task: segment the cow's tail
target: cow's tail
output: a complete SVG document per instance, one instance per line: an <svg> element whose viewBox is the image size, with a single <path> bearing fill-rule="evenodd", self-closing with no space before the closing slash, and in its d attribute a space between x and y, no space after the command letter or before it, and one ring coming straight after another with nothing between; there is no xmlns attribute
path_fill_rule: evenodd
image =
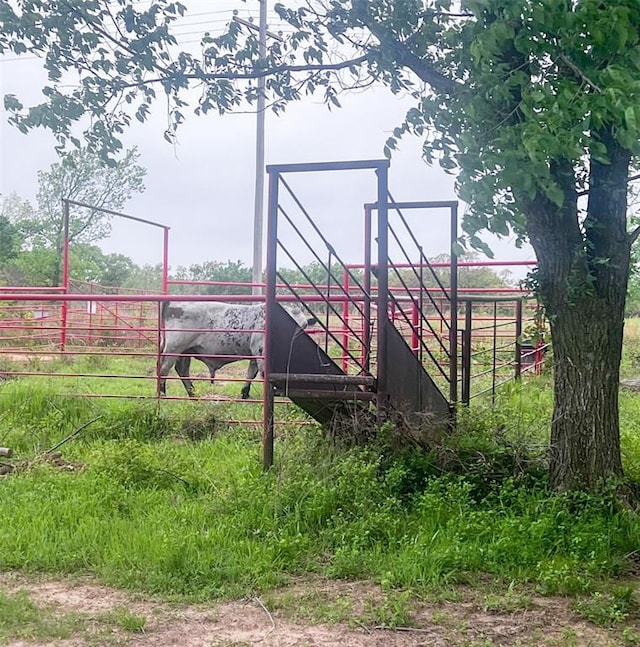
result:
<svg viewBox="0 0 640 647"><path fill-rule="evenodd" d="M162 302L161 307L161 311L160 311L162 323L166 321L166 314L170 304L170 301L167 300Z"/></svg>
<svg viewBox="0 0 640 647"><path fill-rule="evenodd" d="M160 316L159 320L160 330L160 352L163 353L165 349L166 343L166 317L169 306L171 302L167 300L161 302L160 309Z"/></svg>

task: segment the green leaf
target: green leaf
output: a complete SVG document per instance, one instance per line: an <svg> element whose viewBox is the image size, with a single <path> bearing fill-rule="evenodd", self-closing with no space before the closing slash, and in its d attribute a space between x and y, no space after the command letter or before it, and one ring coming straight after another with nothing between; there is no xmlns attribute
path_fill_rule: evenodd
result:
<svg viewBox="0 0 640 647"><path fill-rule="evenodd" d="M19 111L23 109L23 104L19 101L15 95L11 94L4 95L4 109L10 112L15 112Z"/></svg>
<svg viewBox="0 0 640 647"><path fill-rule="evenodd" d="M635 132L637 131L637 126L635 108L634 106L629 106L624 110L624 115L626 126L630 131Z"/></svg>

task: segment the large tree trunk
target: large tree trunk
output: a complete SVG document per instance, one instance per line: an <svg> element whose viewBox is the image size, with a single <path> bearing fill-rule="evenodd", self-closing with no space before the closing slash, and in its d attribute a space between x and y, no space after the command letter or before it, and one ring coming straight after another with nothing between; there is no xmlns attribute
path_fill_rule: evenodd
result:
<svg viewBox="0 0 640 647"><path fill-rule="evenodd" d="M623 310L614 300L597 299L559 306L551 316L551 328L554 356L554 408L551 429L550 454L550 484L557 489L594 489L603 479L622 475L619 432L618 399L619 368L622 344Z"/></svg>
<svg viewBox="0 0 640 647"><path fill-rule="evenodd" d="M538 258L538 274L540 293L550 324L554 355L554 404L550 448L550 484L557 490L593 489L605 480L622 475L619 426L618 391L626 293L630 259L630 238L626 231L626 190L629 155L618 147L607 132L600 137L607 146L611 164L602 164L592 160L587 213L581 224L577 207L576 180L574 172L568 163L560 162L552 165L552 177L563 189L565 200L560 208L539 195L527 210L527 227Z"/></svg>

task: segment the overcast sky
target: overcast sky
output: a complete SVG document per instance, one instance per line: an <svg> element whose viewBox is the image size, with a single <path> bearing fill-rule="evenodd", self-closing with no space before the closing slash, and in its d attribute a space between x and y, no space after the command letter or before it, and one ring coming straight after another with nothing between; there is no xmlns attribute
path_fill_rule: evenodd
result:
<svg viewBox="0 0 640 647"><path fill-rule="evenodd" d="M148 122L134 125L124 136L125 146L138 146L140 162L148 171L145 192L131 200L124 211L132 215L153 220L170 226L170 267L210 261L240 260L251 267L252 253L255 150L255 114L190 116L179 131L175 147L164 140L163 132L167 124L162 103L158 103ZM409 97L396 97L383 87L341 97L343 108L330 111L316 99L293 104L279 118L268 112L266 120L266 164L373 159L381 159L384 142L413 103ZM362 203L376 201L373 173L349 172L291 178L294 186L323 231L349 263L362 261ZM53 137L41 130L24 135L8 125L4 111L0 115L0 194L15 193L34 201L37 188L36 173L57 161ZM421 160L421 141L407 137L391 160L390 190L396 200L454 200L453 179L437 167L430 167ZM161 231L120 220L114 223L112 236L100 244L105 251L125 254L138 263L159 263L163 256ZM9 55L0 60L0 94L14 93L27 105L38 101L45 78L38 59ZM183 0L191 12L181 29L181 41L189 46L199 29L221 30L230 16L230 7L240 7L242 16L257 15L258 2ZM428 257L448 251L448 226L444 211L436 214L411 214L411 224ZM531 249L517 250L511 241L489 241L498 259L534 259Z"/></svg>

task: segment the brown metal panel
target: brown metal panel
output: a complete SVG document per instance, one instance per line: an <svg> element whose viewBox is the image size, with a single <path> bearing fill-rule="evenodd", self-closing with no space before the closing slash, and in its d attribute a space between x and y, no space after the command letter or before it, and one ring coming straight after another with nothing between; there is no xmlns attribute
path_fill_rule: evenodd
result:
<svg viewBox="0 0 640 647"><path fill-rule="evenodd" d="M295 322L279 304L275 304L269 322L269 336L270 348L268 374L278 375L278 379L269 379L271 386L275 388L279 394L287 396L320 423L329 424L338 417L353 414L353 408L368 409L368 405L359 401L371 397L357 385L344 380L344 372ZM336 382L328 381L325 376L335 376ZM313 382L312 375L322 376L320 380ZM296 376L304 376L299 380L295 380ZM298 389L303 382L304 390ZM313 391L314 397L309 397Z"/></svg>
<svg viewBox="0 0 640 647"><path fill-rule="evenodd" d="M447 400L391 322L387 321L385 329L386 341L385 351L387 376L386 385L386 394L393 409L403 415L406 421L422 424L426 421L431 422L432 415L433 426L438 427L448 424L450 417L450 407Z"/></svg>

